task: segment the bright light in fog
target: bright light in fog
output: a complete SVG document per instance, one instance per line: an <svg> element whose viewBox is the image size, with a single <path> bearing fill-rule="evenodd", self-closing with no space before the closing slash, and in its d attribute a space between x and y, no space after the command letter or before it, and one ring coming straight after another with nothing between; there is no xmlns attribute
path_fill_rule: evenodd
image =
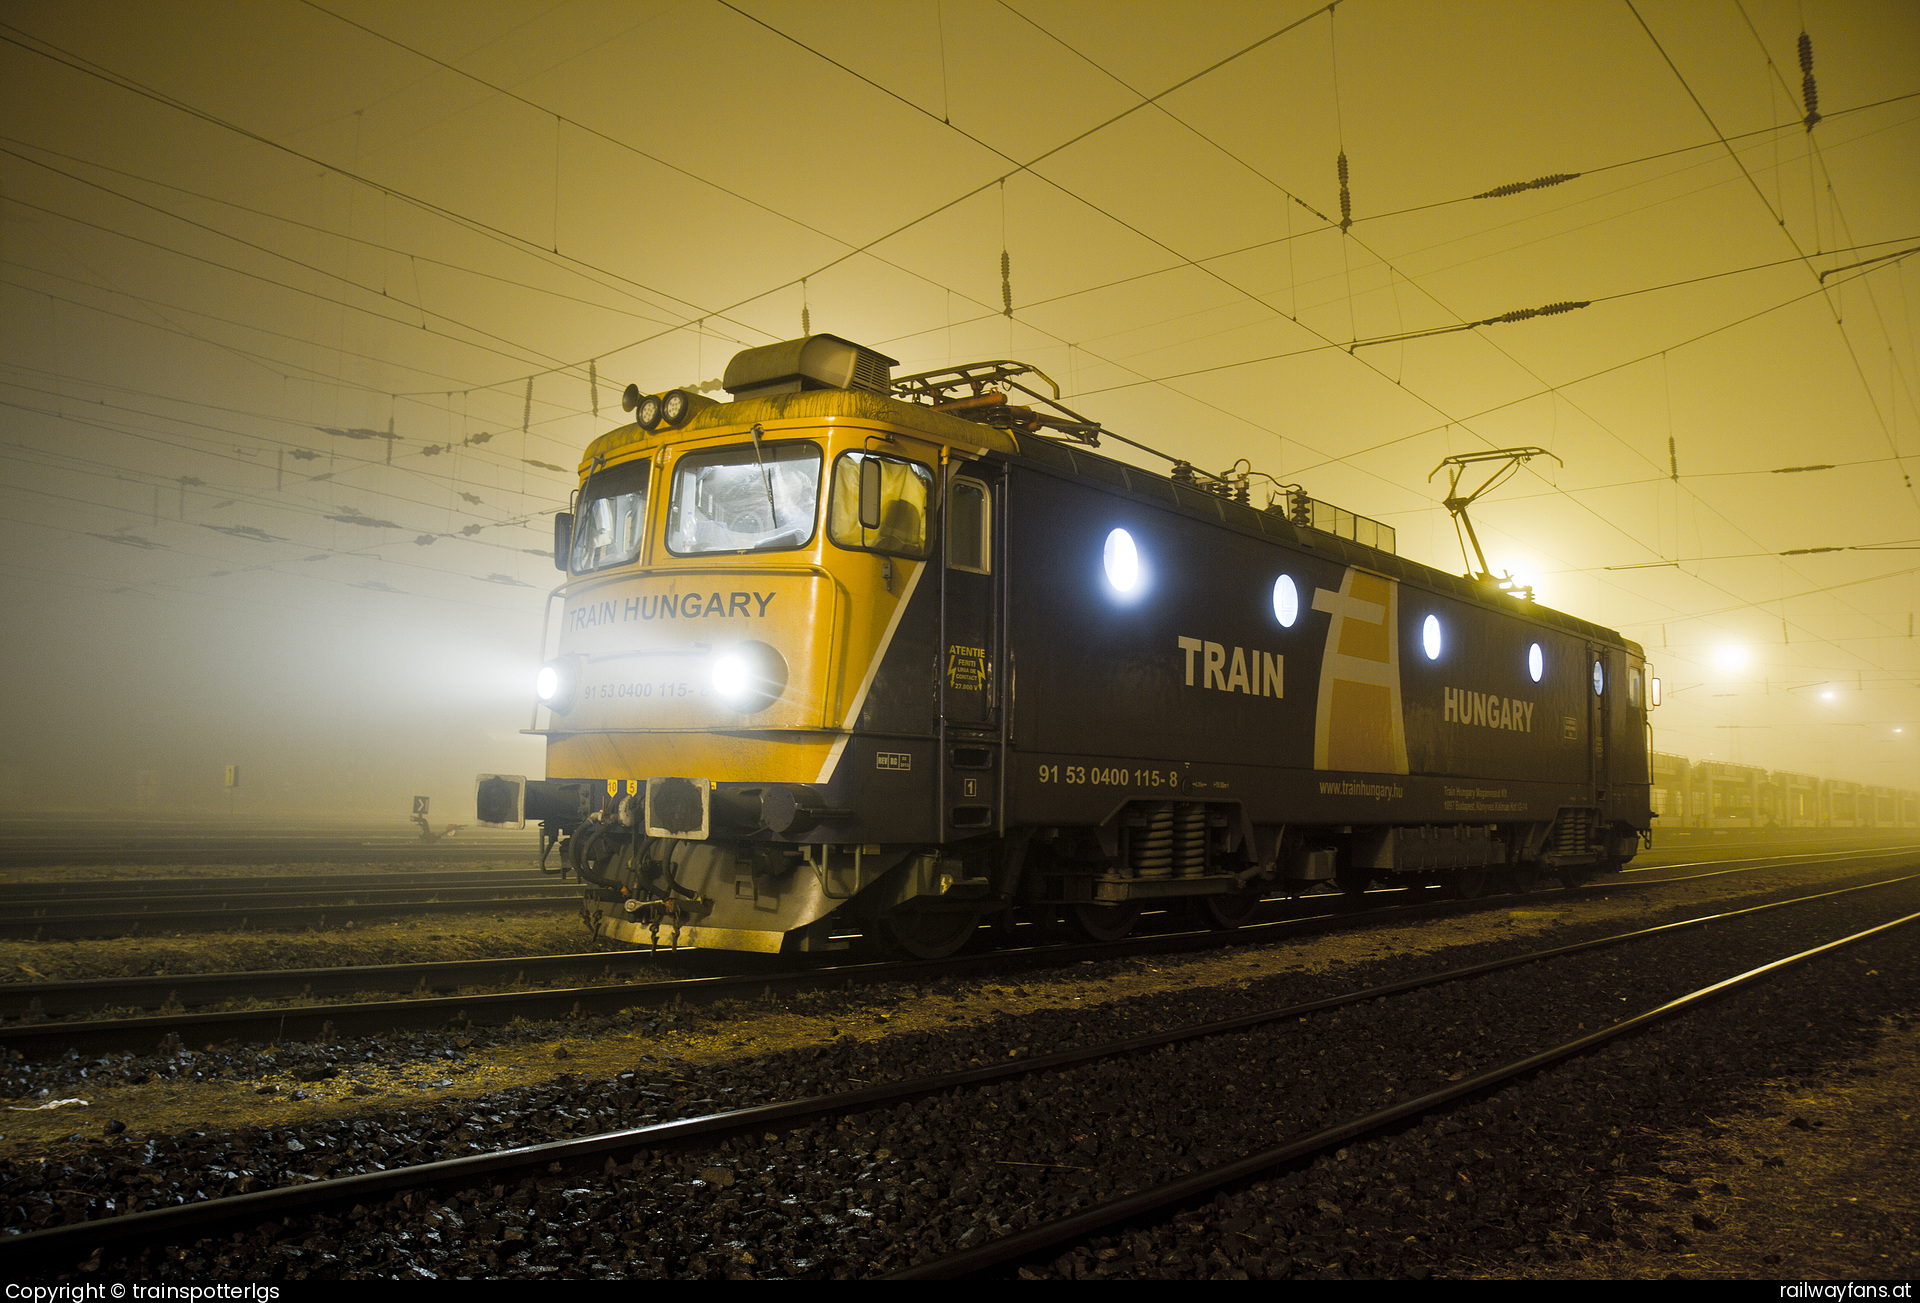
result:
<svg viewBox="0 0 1920 1303"><path fill-rule="evenodd" d="M1544 673L1544 659L1543 650L1540 644L1532 643L1529 649L1527 662L1529 674L1533 682L1540 682Z"/></svg>
<svg viewBox="0 0 1920 1303"><path fill-rule="evenodd" d="M556 670L551 666L543 666L538 672L536 678L536 695L544 701L553 699L559 685L559 678Z"/></svg>
<svg viewBox="0 0 1920 1303"><path fill-rule="evenodd" d="M722 697L737 697L746 691L748 680L748 667L743 657L728 654L715 661L713 669L713 686Z"/></svg>
<svg viewBox="0 0 1920 1303"><path fill-rule="evenodd" d="M1442 650L1442 632L1440 623L1435 615L1428 615L1423 622L1422 633L1422 649L1429 660L1437 660Z"/></svg>
<svg viewBox="0 0 1920 1303"><path fill-rule="evenodd" d="M1139 566L1137 549L1129 533L1123 529L1115 528L1107 537L1104 548L1104 563L1106 576L1113 587L1121 593L1129 593L1136 587L1139 577Z"/></svg>
<svg viewBox="0 0 1920 1303"><path fill-rule="evenodd" d="M1283 575L1276 580L1273 591L1273 607L1276 619L1284 627L1292 627L1298 615L1298 592L1293 580L1289 576Z"/></svg>
<svg viewBox="0 0 1920 1303"><path fill-rule="evenodd" d="M1743 646L1728 644L1717 649L1714 654L1714 663L1723 671L1736 672L1746 668L1750 658L1748 650Z"/></svg>

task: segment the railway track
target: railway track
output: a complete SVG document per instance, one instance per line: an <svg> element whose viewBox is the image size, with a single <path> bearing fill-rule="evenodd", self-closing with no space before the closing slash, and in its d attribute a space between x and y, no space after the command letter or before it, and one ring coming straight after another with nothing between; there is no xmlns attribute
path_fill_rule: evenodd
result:
<svg viewBox="0 0 1920 1303"><path fill-rule="evenodd" d="M381 890L429 890L445 887L495 886L503 888L555 885L560 876L533 868L484 867L455 870L439 869L419 872L339 873L286 872L244 877L235 875L159 878L142 875L122 878L11 882L2 887L10 904L59 905L71 902L109 900L132 896L144 902L156 898L210 899L252 894L283 893L296 896Z"/></svg>
<svg viewBox="0 0 1920 1303"><path fill-rule="evenodd" d="M413 915L578 910L579 888L549 880L545 883L290 891L244 891L230 894L198 893L151 897L131 892L131 901L109 897L95 902L27 903L0 918L0 938L40 940L111 939L165 933L319 927Z"/></svg>
<svg viewBox="0 0 1920 1303"><path fill-rule="evenodd" d="M162 824L87 819L58 823L11 821L0 824L0 869L117 865L256 865L260 864L532 862L538 856L536 832L463 829L454 835L423 839L417 829L396 825L287 827L237 826L228 823Z"/></svg>
<svg viewBox="0 0 1920 1303"><path fill-rule="evenodd" d="M700 1100L677 1108L685 1116L600 1134L104 1218L0 1239L0 1261L15 1273L67 1273L85 1257L91 1279L277 1279L293 1256L348 1277L397 1261L416 1271L543 1275L563 1253L643 1275L839 1275L890 1272L898 1279L954 1278L1052 1259L1067 1247L1269 1173L1449 1109L1853 946L1910 961L1910 945L1874 945L1920 916L1920 874L1538 950L1307 1000L1268 1002L1265 991L1242 992L1233 1015L1144 1028L1104 1022L1117 1037L1040 1054L983 1040L973 1065L813 1096L699 1113ZM666 1108L667 1095L623 1082L599 1088L601 1112ZM761 1065L766 1078L806 1086L819 1076L802 1061ZM1582 1102L1599 1106L1651 1079L1603 1077L1609 1087ZM1066 1262L1125 1257L1110 1242L1067 1252ZM1778 984L1785 997L1807 994L1798 979ZM1452 1156L1441 1167L1452 1200Z"/></svg>
<svg viewBox="0 0 1920 1303"><path fill-rule="evenodd" d="M148 1053L161 1046L272 1042L438 1028L496 1026L513 1021L606 1015L626 1010L948 977L981 977L1125 957L1191 954L1233 946L1272 944L1354 927L1512 907L1519 900L1567 898L1563 889L1466 901L1443 898L1436 889L1402 889L1367 893L1394 903L1370 905L1364 897L1316 896L1267 903L1283 916L1228 932L1192 931L1137 935L1116 943L1062 943L1046 940L938 961L843 963L780 968L768 962L690 977L669 962L712 968L740 959L704 953L633 952L189 976L0 985L0 1044L30 1059L69 1054ZM1744 861L1689 861L1648 868L1644 876L1574 888L1572 894L1634 890L1773 867L1808 857L1796 855ZM381 990L414 993L403 999L250 1008L215 1012L45 1021L66 1014L132 1007L153 1008L367 993ZM1918 847L1818 855L1823 863L1909 858ZM429 993L506 982L515 989L459 995ZM585 976L594 984L528 989L525 984Z"/></svg>

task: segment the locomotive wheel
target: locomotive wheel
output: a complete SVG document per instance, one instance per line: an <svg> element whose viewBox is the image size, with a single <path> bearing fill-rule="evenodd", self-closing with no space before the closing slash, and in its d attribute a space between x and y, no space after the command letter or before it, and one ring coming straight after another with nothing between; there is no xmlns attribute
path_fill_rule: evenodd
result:
<svg viewBox="0 0 1920 1303"><path fill-rule="evenodd" d="M1570 866L1559 867L1558 878L1562 886L1567 889L1573 889L1587 884L1591 879L1591 866L1584 865Z"/></svg>
<svg viewBox="0 0 1920 1303"><path fill-rule="evenodd" d="M929 960L946 958L959 951L974 934L979 922L978 914L966 912L949 913L896 910L887 914L880 923L881 938L884 944L908 957Z"/></svg>
<svg viewBox="0 0 1920 1303"><path fill-rule="evenodd" d="M1230 930L1240 927L1251 917L1264 897L1258 887L1249 887L1237 892L1210 895L1200 898L1200 914L1207 925L1220 930Z"/></svg>
<svg viewBox="0 0 1920 1303"><path fill-rule="evenodd" d="M1119 940L1131 932L1138 920L1140 912L1138 904L1106 905L1083 903L1075 903L1068 907L1068 916L1075 927L1088 939L1097 942L1109 942Z"/></svg>
<svg viewBox="0 0 1920 1303"><path fill-rule="evenodd" d="M1449 894L1460 899L1476 899L1487 893L1490 883L1490 874L1484 866L1459 869L1449 876L1448 884Z"/></svg>
<svg viewBox="0 0 1920 1303"><path fill-rule="evenodd" d="M1541 888L1544 874L1544 866L1535 861L1515 866L1511 873L1512 890L1519 894L1527 894Z"/></svg>
<svg viewBox="0 0 1920 1303"><path fill-rule="evenodd" d="M1336 868L1334 882L1339 891L1347 895L1356 896L1363 895L1371 884L1371 874L1369 870L1344 867Z"/></svg>

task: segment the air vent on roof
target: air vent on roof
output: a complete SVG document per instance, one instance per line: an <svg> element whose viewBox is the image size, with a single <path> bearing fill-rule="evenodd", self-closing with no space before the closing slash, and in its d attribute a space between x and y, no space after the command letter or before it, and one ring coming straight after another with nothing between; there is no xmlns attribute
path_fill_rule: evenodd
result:
<svg viewBox="0 0 1920 1303"><path fill-rule="evenodd" d="M748 349L736 354L728 364L722 383L735 399L831 388L862 390L884 394L891 388L891 367L897 360L834 335L820 334Z"/></svg>

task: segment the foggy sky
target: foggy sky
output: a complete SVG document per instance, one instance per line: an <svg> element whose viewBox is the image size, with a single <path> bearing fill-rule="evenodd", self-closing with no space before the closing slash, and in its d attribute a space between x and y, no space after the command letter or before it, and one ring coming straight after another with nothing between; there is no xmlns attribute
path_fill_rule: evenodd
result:
<svg viewBox="0 0 1920 1303"><path fill-rule="evenodd" d="M1401 553L1454 572L1465 568L1433 469L1445 455L1530 443L1552 451L1473 509L1492 564L1534 582L1541 600L1640 641L1664 682L1658 750L1862 781L1920 788L1920 516L1916 261L1920 237L1920 8L1775 0L1279 4L920 0L873 3L355 3L0 5L0 521L8 693L0 804L125 809L142 789L176 808L224 808L222 766L243 766L236 807L258 813L357 810L402 817L414 792L461 819L476 771L543 772L527 723L548 589L550 528L587 441L621 421L619 389L714 383L732 352L812 326L897 356L901 373L982 358L1026 359L1060 382L1066 402L1115 431L1217 471L1238 461L1397 528ZM1821 119L1809 132L1798 41L1805 21ZM1557 315L1449 330L1519 310L1575 302ZM1488 190L1572 172L1565 182L1484 199ZM1342 232L1339 155L1346 155L1351 226Z"/></svg>

